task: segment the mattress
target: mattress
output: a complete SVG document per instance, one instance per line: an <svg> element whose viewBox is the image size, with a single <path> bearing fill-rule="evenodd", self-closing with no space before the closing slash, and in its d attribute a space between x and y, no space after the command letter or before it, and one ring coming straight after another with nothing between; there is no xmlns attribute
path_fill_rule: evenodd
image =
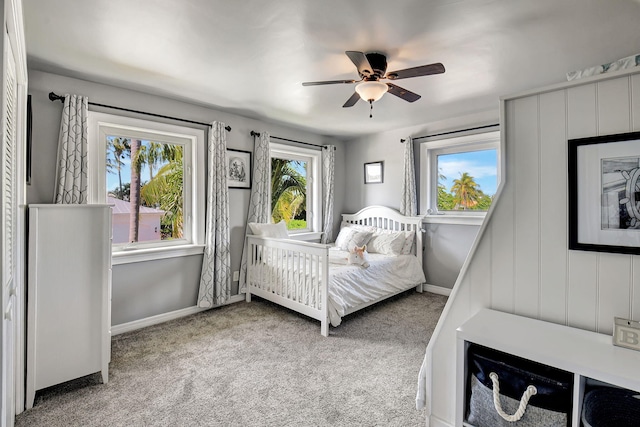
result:
<svg viewBox="0 0 640 427"><path fill-rule="evenodd" d="M341 322L341 318L358 307L411 288L425 282L424 272L417 258L413 255L400 255L368 254L369 267L347 264L348 252L333 247L329 249L329 279L328 312L331 325L338 326ZM253 266L249 276L250 283L256 287L311 307L321 308L321 292L309 292L310 283L314 282L310 277L323 273L317 271L317 264L312 264L307 256L301 257L299 253L288 251L285 257L282 252L266 251L261 257L261 261Z"/></svg>
<svg viewBox="0 0 640 427"><path fill-rule="evenodd" d="M349 253L332 247L329 251L330 271L328 304L331 324L337 327L341 322L341 317L350 312L352 308L392 295L425 282L424 272L417 258L413 255L398 255L368 254L369 267L365 268L358 265L346 265L346 259Z"/></svg>

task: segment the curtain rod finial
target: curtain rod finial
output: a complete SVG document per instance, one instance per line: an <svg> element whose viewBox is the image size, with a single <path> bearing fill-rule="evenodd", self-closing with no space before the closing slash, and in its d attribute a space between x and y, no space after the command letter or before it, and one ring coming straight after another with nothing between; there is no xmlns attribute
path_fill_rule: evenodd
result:
<svg viewBox="0 0 640 427"><path fill-rule="evenodd" d="M51 101L55 101L59 100L63 102L64 102L64 96L60 96L54 93L55 92L50 92L48 96L48 97L50 100Z"/></svg>
<svg viewBox="0 0 640 427"><path fill-rule="evenodd" d="M225 129L229 132L231 132L232 129L231 126L227 125L226 127L225 125Z"/></svg>
<svg viewBox="0 0 640 427"><path fill-rule="evenodd" d="M407 140L405 139L400 139L400 142L403 143Z"/></svg>

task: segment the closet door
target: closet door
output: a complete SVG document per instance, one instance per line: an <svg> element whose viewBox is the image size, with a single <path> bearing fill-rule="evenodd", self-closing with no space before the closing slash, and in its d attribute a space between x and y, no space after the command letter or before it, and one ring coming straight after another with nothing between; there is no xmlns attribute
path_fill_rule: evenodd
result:
<svg viewBox="0 0 640 427"><path fill-rule="evenodd" d="M6 32L4 42L4 81L3 88L5 100L2 111L2 131L3 135L2 164L2 234L1 242L2 250L2 379L2 426L13 426L15 411L15 393L14 360L16 349L16 317L17 263L18 254L17 245L17 198L16 194L18 187L16 170L18 153L17 111L18 107L17 97L16 65L13 51Z"/></svg>

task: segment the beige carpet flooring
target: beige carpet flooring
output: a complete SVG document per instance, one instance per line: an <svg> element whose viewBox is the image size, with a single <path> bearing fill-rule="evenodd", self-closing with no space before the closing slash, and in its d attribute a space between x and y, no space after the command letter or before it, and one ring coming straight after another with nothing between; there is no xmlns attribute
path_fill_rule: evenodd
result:
<svg viewBox="0 0 640 427"><path fill-rule="evenodd" d="M263 300L234 304L114 337L108 384L101 384L100 374L92 375L38 392L34 408L19 415L16 420L16 427L37 426L57 427L63 426L425 426L425 414L415 409L417 377L427 343L446 301L446 296L411 291L346 317L340 327L330 329L330 338L321 337L319 323Z"/></svg>

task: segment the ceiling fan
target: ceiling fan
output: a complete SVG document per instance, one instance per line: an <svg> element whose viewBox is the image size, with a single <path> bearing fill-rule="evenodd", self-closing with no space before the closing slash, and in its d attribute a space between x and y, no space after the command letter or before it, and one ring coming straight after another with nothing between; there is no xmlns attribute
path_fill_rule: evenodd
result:
<svg viewBox="0 0 640 427"><path fill-rule="evenodd" d="M345 53L357 68L361 80L342 80L307 82L303 82L302 86L308 86L338 84L348 84L359 83L355 88L355 92L345 103L342 107L352 107L360 98L368 102L372 111L374 101L378 100L387 92L409 102L414 102L422 97L417 94L392 83L384 83L379 80L395 80L444 73L445 69L442 63L434 63L390 72L386 72L387 64L386 55L375 52L366 53L355 51L346 51Z"/></svg>

